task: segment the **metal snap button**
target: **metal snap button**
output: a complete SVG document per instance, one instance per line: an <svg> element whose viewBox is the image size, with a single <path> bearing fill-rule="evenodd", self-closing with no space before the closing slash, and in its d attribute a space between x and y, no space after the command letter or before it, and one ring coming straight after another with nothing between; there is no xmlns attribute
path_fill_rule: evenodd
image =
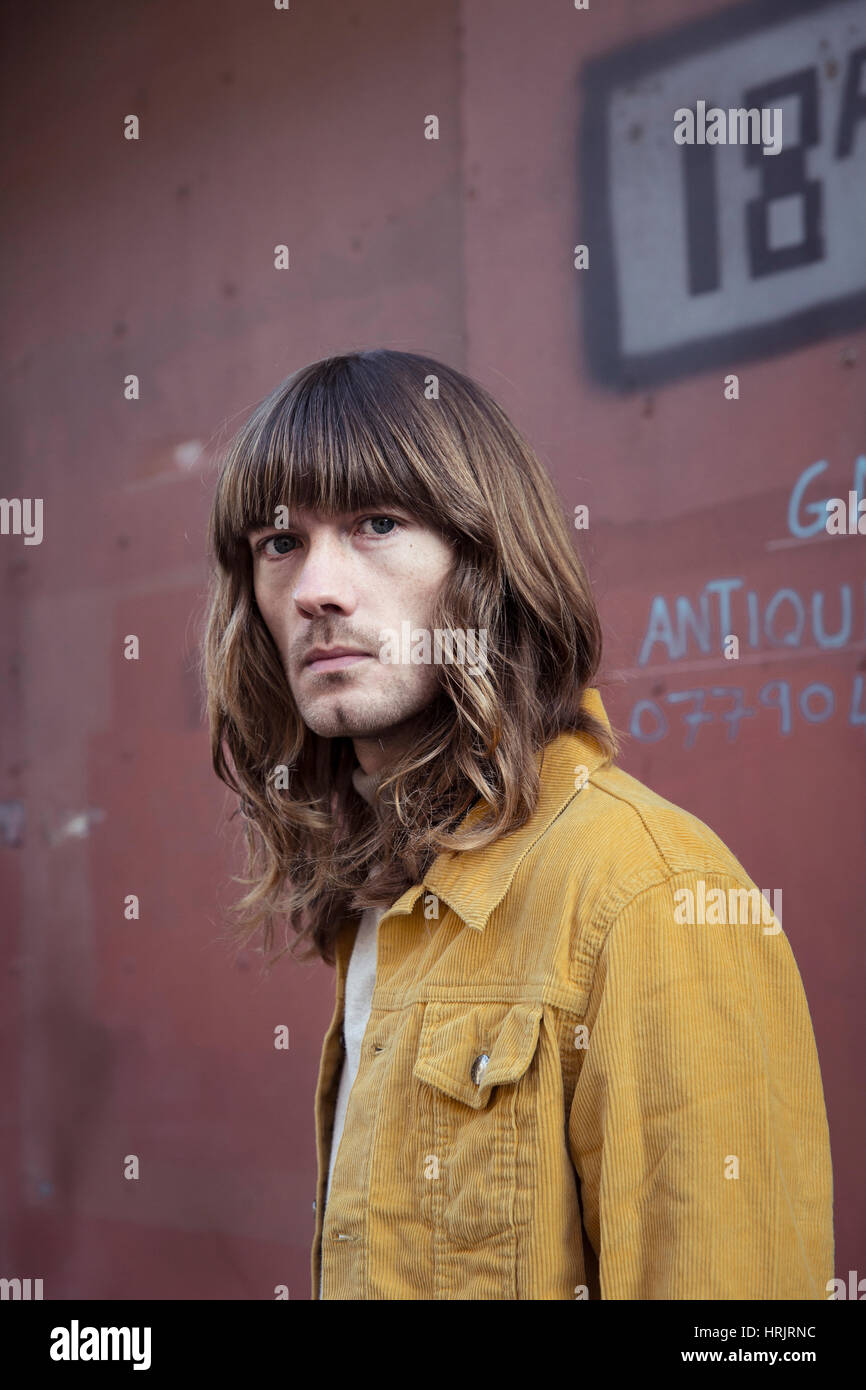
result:
<svg viewBox="0 0 866 1390"><path fill-rule="evenodd" d="M481 1078L490 1060L488 1054L480 1054L474 1061L471 1068L471 1077L475 1085L480 1085Z"/></svg>

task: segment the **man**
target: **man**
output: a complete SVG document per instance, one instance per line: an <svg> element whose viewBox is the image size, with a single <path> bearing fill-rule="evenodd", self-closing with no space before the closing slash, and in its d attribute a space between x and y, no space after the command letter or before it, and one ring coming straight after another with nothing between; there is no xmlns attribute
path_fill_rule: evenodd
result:
<svg viewBox="0 0 866 1390"><path fill-rule="evenodd" d="M709 828L615 767L616 742L594 683L602 652L598 614L549 477L489 393L453 369L421 355L382 350L326 359L293 375L260 405L229 448L214 501L211 537L216 566L205 654L215 769L243 800L251 868L241 938L262 928L265 951L281 914L308 951L336 964L336 1008L322 1050L315 1106L318 1167L311 1296L332 1299L823 1299L833 1271L832 1186L828 1133L817 1053L802 983L784 932L741 865ZM739 904L738 916L703 910Z"/></svg>

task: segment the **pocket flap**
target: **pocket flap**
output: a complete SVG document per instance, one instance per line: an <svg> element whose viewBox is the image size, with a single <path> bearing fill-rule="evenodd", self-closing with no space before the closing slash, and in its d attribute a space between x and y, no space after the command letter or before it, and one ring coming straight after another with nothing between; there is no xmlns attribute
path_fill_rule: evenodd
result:
<svg viewBox="0 0 866 1390"><path fill-rule="evenodd" d="M487 1107L494 1086L516 1082L528 1069L537 1045L543 1007L539 1005L513 1004L445 1004L432 1001L427 1004L413 1073L416 1078L476 1110Z"/></svg>

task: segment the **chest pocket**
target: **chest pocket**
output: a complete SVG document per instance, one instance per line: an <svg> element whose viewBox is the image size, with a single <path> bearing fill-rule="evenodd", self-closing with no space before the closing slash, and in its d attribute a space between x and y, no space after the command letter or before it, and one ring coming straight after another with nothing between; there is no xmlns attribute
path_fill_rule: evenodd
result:
<svg viewBox="0 0 866 1390"><path fill-rule="evenodd" d="M476 1252L489 1274L501 1265L500 1278L507 1285L514 1258L522 1184L532 1183L537 1167L533 1154L536 1140L537 1069L532 1066L538 1047L543 1006L495 1003L442 1003L432 1000L426 1007L412 1076L421 1084L416 1092L418 1131L427 1182L421 1188L426 1218L453 1249Z"/></svg>
<svg viewBox="0 0 866 1390"><path fill-rule="evenodd" d="M473 1109L487 1108L495 1087L518 1081L528 1069L537 1046L542 1009L540 1005L505 1005L497 1004L459 1005L434 1003L428 1004L422 1028L414 1072L416 1078Z"/></svg>

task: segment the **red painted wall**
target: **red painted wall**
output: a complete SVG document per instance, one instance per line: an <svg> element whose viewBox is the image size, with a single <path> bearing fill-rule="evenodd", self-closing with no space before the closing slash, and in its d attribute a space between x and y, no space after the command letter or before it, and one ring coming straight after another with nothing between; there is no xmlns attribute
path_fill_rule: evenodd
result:
<svg viewBox="0 0 866 1390"><path fill-rule="evenodd" d="M333 973L285 961L265 980L252 953L235 965L219 937L241 859L232 802L212 775L195 663L204 605L205 525L219 448L254 404L292 370L325 354L375 344L431 351L491 388L551 467L567 510L589 505L590 530L575 535L591 568L607 631L607 712L627 732L641 699L663 712L667 733L650 707L621 759L628 770L714 826L762 887L784 889L783 917L809 996L825 1083L836 1175L838 1275L863 1266L861 1027L865 726L850 719L857 678L866 668L863 538L796 540L785 524L791 488L810 463L828 460L806 499L846 494L866 442L862 328L778 354L619 394L595 383L587 366L572 248L580 239L580 71L592 56L722 9L714 0L611 0L580 13L555 0L293 4L288 13L221 0L129 7L22 5L8 26L0 94L5 125L3 495L45 499L42 545L0 536L4 588L0 870L3 908L3 1220L0 1275L43 1278L45 1298L272 1298L277 1283L307 1299L315 1171L312 1106L319 1049L333 1006ZM708 581L736 577L757 596L761 636L736 667L690 643L680 657L659 642L641 656L654 596L674 615L678 595L695 607ZM852 634L840 648L772 643L764 632L767 604L780 589L825 593L825 623L835 628L842 584L853 587ZM755 711L730 739L721 696L689 748L678 692L738 685ZM810 682L833 689L834 714L810 723L798 702ZM789 734L765 691L784 679L794 704ZM722 376L740 373L740 401L724 400ZM138 893L142 919L125 921L122 901ZM290 270L273 269L275 244L290 246ZM141 660L123 660L126 635L139 635ZM440 140L422 139L427 114L440 116ZM122 138L127 114L140 116L141 139ZM140 1181L124 1180L124 1156L140 1158ZM123 399L128 373L141 378L140 400ZM276 1025L289 1026L290 1050L274 1051Z"/></svg>

